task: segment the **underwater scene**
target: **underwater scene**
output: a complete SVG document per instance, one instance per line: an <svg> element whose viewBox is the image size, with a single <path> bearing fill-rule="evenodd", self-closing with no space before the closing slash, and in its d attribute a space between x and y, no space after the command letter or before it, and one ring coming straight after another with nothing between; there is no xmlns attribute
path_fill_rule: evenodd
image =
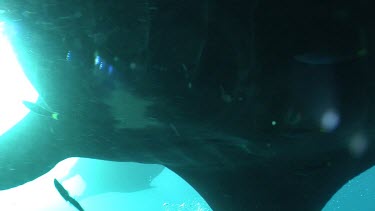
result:
<svg viewBox="0 0 375 211"><path fill-rule="evenodd" d="M311 211L375 211L375 119L375 21L375 2L370 0L285 1L261 0L64 0L0 0L0 210L11 211L226 211L277 211L282 210Z"/></svg>

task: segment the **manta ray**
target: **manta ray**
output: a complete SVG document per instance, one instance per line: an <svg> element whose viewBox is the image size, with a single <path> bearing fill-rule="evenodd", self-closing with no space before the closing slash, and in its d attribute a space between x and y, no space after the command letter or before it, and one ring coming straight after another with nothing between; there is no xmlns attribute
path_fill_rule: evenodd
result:
<svg viewBox="0 0 375 211"><path fill-rule="evenodd" d="M321 210L337 190L352 178L374 165L375 157L373 140L374 98L373 75L374 63L370 60L354 61L344 66L336 65L321 67L296 65L292 58L293 52L289 45L293 40L290 36L304 35L298 28L290 25L289 17L302 17L298 11L307 8L292 1L284 5L275 1L157 1L113 0L108 2L84 1L73 5L68 2L51 3L31 2L23 6L13 0L3 4L10 8L9 20L14 20L22 30L13 39L25 44L22 51L20 46L15 47L27 75L48 105L60 115L58 120L30 114L0 138L0 189L4 190L24 184L48 172L59 162L71 156L116 161L161 164L175 172L192 185L215 211L246 210ZM312 9L303 14L327 14L329 10L319 11L319 5L310 5ZM339 38L341 43L356 42L353 37L342 33ZM362 32L374 35L374 28L363 24ZM356 30L353 24L343 24L347 30ZM367 48L369 58L373 48L369 40ZM33 12L25 16L24 10ZM34 62L26 59L32 57Z"/></svg>

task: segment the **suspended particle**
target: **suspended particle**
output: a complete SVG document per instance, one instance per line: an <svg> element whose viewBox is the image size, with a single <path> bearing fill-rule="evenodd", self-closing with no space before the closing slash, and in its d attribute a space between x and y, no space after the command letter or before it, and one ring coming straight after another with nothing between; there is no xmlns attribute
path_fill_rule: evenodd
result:
<svg viewBox="0 0 375 211"><path fill-rule="evenodd" d="M105 66L104 62L100 62L99 69L102 70Z"/></svg>
<svg viewBox="0 0 375 211"><path fill-rule="evenodd" d="M130 69L133 70L135 69L137 65L135 64L137 63L131 62L130 65Z"/></svg>
<svg viewBox="0 0 375 211"><path fill-rule="evenodd" d="M108 73L110 76L113 72L113 66L111 65L109 65L108 69Z"/></svg>
<svg viewBox="0 0 375 211"><path fill-rule="evenodd" d="M95 56L95 60L94 61L95 65L99 65L101 62L100 63L100 59L101 61L100 56L96 55L98 56Z"/></svg>
<svg viewBox="0 0 375 211"><path fill-rule="evenodd" d="M356 134L350 139L348 147L349 147L349 151L352 156L356 158L361 158L366 152L368 148L368 139L362 134Z"/></svg>
<svg viewBox="0 0 375 211"><path fill-rule="evenodd" d="M68 51L66 57L66 61L71 61L71 59L72 55L70 54L72 54L71 51Z"/></svg>

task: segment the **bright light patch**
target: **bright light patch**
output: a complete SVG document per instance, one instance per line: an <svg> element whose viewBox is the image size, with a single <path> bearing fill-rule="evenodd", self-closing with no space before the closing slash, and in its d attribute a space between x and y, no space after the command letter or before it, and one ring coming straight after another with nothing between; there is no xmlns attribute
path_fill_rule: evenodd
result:
<svg viewBox="0 0 375 211"><path fill-rule="evenodd" d="M346 211L359 210L370 211L375 209L374 202L373 204L375 193L375 167L372 167L349 181L335 193L325 206L322 211Z"/></svg>
<svg viewBox="0 0 375 211"><path fill-rule="evenodd" d="M72 57L71 59L72 55L71 51L68 51L66 57L66 61L71 61Z"/></svg>
<svg viewBox="0 0 375 211"><path fill-rule="evenodd" d="M22 100L26 100L32 102L36 102L38 95L37 91L33 87L25 75L20 64L19 64L15 53L6 35L5 25L2 21L0 24L0 93L0 97L1 101L0 106L0 136L16 124L26 116L29 110L22 105Z"/></svg>
<svg viewBox="0 0 375 211"><path fill-rule="evenodd" d="M153 170L156 165L151 165L121 162L115 162L83 158L78 166L73 166L77 162L77 158L69 158L59 163L49 172L34 180L20 186L6 190L0 191L0 210L29 210L33 211L42 210L46 211L50 210L59 211L77 210L70 203L66 202L55 188L53 180L56 178L68 192L70 196L74 197L82 206L85 210L94 211L101 211L106 210L111 211L128 210L147 211L151 210L160 211L172 210L181 211L213 211L200 195L187 182L170 170L166 168L156 177L150 180L149 174L144 172L153 172L148 170L150 166ZM133 185L133 181L126 181L131 178L135 179L135 183L142 181L151 181L149 188L139 187L137 184ZM139 190L134 192L134 187Z"/></svg>
<svg viewBox="0 0 375 211"><path fill-rule="evenodd" d="M95 60L94 61L95 65L99 65L100 63L100 58L97 54L97 56L95 56Z"/></svg>
<svg viewBox="0 0 375 211"><path fill-rule="evenodd" d="M69 174L69 172L73 166L77 163L78 159L79 158L68 158L70 159L66 159L58 163L55 168L51 170L51 174L57 179L60 180Z"/></svg>
<svg viewBox="0 0 375 211"><path fill-rule="evenodd" d="M327 110L323 115L321 119L321 127L324 131L329 132L330 132L336 129L339 123L340 119L339 114L335 111L331 110Z"/></svg>
<svg viewBox="0 0 375 211"><path fill-rule="evenodd" d="M64 187L69 193L71 197L76 197L81 196L84 191L86 187L86 183L85 182L80 175L76 175L64 181L62 184Z"/></svg>
<svg viewBox="0 0 375 211"><path fill-rule="evenodd" d="M67 175L71 169L75 164L79 158L69 158L57 164L51 171L44 175L43 175L36 179L20 186L15 187L7 190L1 190L0 193L0 210L56 210L47 208L60 203L67 206L69 209L70 205L66 203L56 189L53 183L54 178L59 180ZM67 182L69 194L73 193L74 194L80 193L82 191L78 185L83 184L79 181L83 179L79 177L73 177L68 180L62 182L65 189L65 182Z"/></svg>

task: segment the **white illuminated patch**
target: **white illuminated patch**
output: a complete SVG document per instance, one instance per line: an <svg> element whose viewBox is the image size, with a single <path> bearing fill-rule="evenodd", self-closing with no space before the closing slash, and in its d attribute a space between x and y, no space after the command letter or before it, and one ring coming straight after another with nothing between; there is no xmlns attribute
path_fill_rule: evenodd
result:
<svg viewBox="0 0 375 211"><path fill-rule="evenodd" d="M330 132L336 129L339 124L340 120L339 114L336 111L332 110L327 110L323 115L321 119L321 127L324 131L329 132Z"/></svg>
<svg viewBox="0 0 375 211"><path fill-rule="evenodd" d="M0 191L0 210L49 210L60 211L77 210L70 203L66 202L56 189L54 185L54 179L57 179L69 193L74 198L80 203L85 210L135 210L139 211L158 210L174 210L184 211L186 210L213 211L209 206L194 188L189 185L186 181L170 170L166 168L155 178L149 181L152 188L141 189L138 191L126 191L127 187L126 183L132 183L132 181L125 181L130 178L136 178L135 175L139 176L144 179L147 179L147 174L139 175L137 174L147 169L147 165L154 169L155 165L151 165L121 162L115 162L83 158L79 168L75 166L73 171L68 176L65 172L69 172L77 158L70 158L61 162L53 168L53 170L23 185L10 189ZM123 191L115 186L124 187ZM116 181L107 181L112 179ZM123 171L124 168L129 170Z"/></svg>
<svg viewBox="0 0 375 211"><path fill-rule="evenodd" d="M70 171L73 166L77 163L78 159L79 158L69 158L60 162L56 165L54 169L51 170L51 174L54 175L52 176L58 180L60 180L69 174Z"/></svg>
<svg viewBox="0 0 375 211"><path fill-rule="evenodd" d="M116 84L116 89L111 93L111 97L106 100L106 103L111 106L111 111L113 115L118 122L116 125L117 128L145 128L151 126L162 126L162 123L155 119L147 115L147 109L153 105L153 101L142 99L135 95L120 84Z"/></svg>
<svg viewBox="0 0 375 211"><path fill-rule="evenodd" d="M76 197L81 196L84 191L86 187L86 183L85 182L80 175L76 175L64 181L62 184L64 187L69 193L71 197Z"/></svg>
<svg viewBox="0 0 375 211"><path fill-rule="evenodd" d="M0 193L0 210L56 210L54 209L45 209L59 203L65 204L69 208L70 205L64 201L64 200L58 192L55 187L53 181L55 178L61 182L61 178L65 177L78 160L78 158L70 158L64 160L59 163L48 173L39 177L36 179L20 186L15 187L7 190L1 190ZM81 190L78 185L84 183L83 180L81 183L82 178L72 177L71 180L67 180L62 183L64 187L69 191L69 194L79 194ZM66 181L69 189L64 186Z"/></svg>
<svg viewBox="0 0 375 211"><path fill-rule="evenodd" d="M29 111L22 103L22 100L33 102L37 100L38 96L37 92L32 85L25 75L21 66L18 61L15 53L6 35L5 23L1 22L0 25L0 97L1 101L0 106L0 136L16 124L26 116Z"/></svg>

